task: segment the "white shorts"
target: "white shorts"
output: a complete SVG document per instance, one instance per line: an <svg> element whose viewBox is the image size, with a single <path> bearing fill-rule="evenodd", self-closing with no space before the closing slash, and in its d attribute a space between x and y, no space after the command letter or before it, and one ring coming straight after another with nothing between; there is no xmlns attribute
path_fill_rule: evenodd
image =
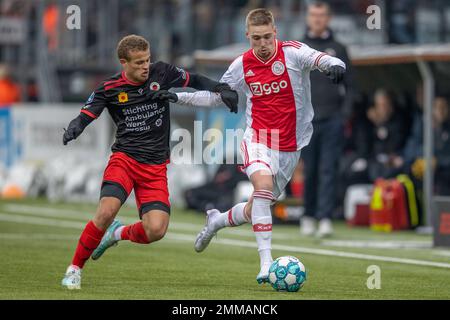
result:
<svg viewBox="0 0 450 320"><path fill-rule="evenodd" d="M299 161L301 150L290 152L285 152L271 149L262 143L252 142L252 130L246 130L241 145L241 154L243 161L242 171L250 178L251 175L257 171L261 170L273 176L273 180L274 184L273 189L273 195L276 200L279 197L292 177L292 175Z"/></svg>

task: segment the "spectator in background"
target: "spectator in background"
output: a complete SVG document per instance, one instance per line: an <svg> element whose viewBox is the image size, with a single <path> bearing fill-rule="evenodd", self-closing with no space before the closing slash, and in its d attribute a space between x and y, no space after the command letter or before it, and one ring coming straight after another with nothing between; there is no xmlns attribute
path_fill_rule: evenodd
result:
<svg viewBox="0 0 450 320"><path fill-rule="evenodd" d="M405 147L403 151L404 167L406 172L408 172L412 164L417 158L421 157L423 149L423 88L421 83L417 85L416 92L416 99L415 104L413 107L412 127L409 135L407 139Z"/></svg>
<svg viewBox="0 0 450 320"><path fill-rule="evenodd" d="M370 183L368 175L368 161L370 153L370 133L371 123L367 117L366 113L369 104L365 95L364 98L360 97L359 101L355 101L355 110L351 122L346 126L347 136L346 147L340 160L340 168L338 182L338 203L341 207L341 213L343 216L343 206L347 187L356 184L368 184Z"/></svg>
<svg viewBox="0 0 450 320"><path fill-rule="evenodd" d="M374 95L374 106L370 107L367 112L367 117L371 123L370 135L369 136L371 148L368 169L369 178L372 182L379 177L386 178L391 178L402 172L404 163L401 151L405 145L406 135L406 130L405 123L399 113L395 112L392 97L384 89L378 89Z"/></svg>
<svg viewBox="0 0 450 320"><path fill-rule="evenodd" d="M435 159L434 163L435 175L435 192L439 195L450 195L450 122L448 101L443 97L437 97L434 104L433 115L434 139L434 151Z"/></svg>
<svg viewBox="0 0 450 320"><path fill-rule="evenodd" d="M17 84L10 78L9 71L6 65L0 64L0 108L8 106L12 104L20 101L20 88L18 84Z"/></svg>
<svg viewBox="0 0 450 320"><path fill-rule="evenodd" d="M434 172L434 180L435 192L439 195L450 195L450 122L448 101L443 97L436 97L434 102L433 111L433 121L434 153L432 164ZM422 150L421 145L416 148L419 149L421 155L415 159L410 168L412 175L418 180L422 182L425 168L425 163L422 157Z"/></svg>
<svg viewBox="0 0 450 320"><path fill-rule="evenodd" d="M327 236L333 233L331 218L336 205L336 196L338 164L344 141L344 123L351 114L352 98L350 83L351 83L351 67L345 47L334 39L329 26L331 18L331 9L325 2L317 1L308 6L307 17L307 32L303 40L307 45L315 49L339 58L346 63L347 69L343 84L339 85L333 83L318 71L311 72L311 97L315 113L313 121L314 132L309 144L304 150L302 156L304 160L305 178L305 191L304 195L305 209L305 215L301 221L301 233L305 235L311 235L315 233L315 219L319 220L317 236Z"/></svg>
<svg viewBox="0 0 450 320"><path fill-rule="evenodd" d="M47 43L49 52L54 52L58 47L58 30L60 14L58 6L52 0L47 6L44 11L43 20L42 20L44 32L47 38Z"/></svg>
<svg viewBox="0 0 450 320"><path fill-rule="evenodd" d="M225 211L231 207L235 201L234 193L239 182L248 180L246 175L237 169L236 165L226 164L225 158L223 164L219 167L212 180L201 186L186 190L184 196L188 208L202 212L212 208L216 208L221 211ZM235 163L237 163L237 158L235 158Z"/></svg>

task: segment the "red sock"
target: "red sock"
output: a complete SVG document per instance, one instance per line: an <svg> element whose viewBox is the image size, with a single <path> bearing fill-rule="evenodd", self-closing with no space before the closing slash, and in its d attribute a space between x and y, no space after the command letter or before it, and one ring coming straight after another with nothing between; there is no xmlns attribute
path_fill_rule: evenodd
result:
<svg viewBox="0 0 450 320"><path fill-rule="evenodd" d="M145 232L143 227L142 222L137 222L137 223L130 225L124 227L121 233L121 239L124 240L129 240L136 243L146 244L150 243L150 242Z"/></svg>
<svg viewBox="0 0 450 320"><path fill-rule="evenodd" d="M92 252L96 249L100 242L105 232L97 228L93 222L89 221L86 226L81 235L72 261L72 264L82 268L87 260L91 256Z"/></svg>

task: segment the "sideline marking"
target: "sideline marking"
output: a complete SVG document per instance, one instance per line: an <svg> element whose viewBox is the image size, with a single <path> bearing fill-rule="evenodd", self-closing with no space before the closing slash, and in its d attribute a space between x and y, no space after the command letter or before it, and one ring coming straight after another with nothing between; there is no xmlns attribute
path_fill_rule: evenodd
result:
<svg viewBox="0 0 450 320"><path fill-rule="evenodd" d="M330 256L376 261L389 262L414 265L436 267L450 269L450 264L446 263L412 259L381 256L331 250L283 245L272 244L272 249L291 252L303 253L319 255ZM22 223L41 225L54 226L80 229L85 225L82 223L64 220L59 220L57 221L46 218L41 218L0 213L0 221L4 221ZM214 243L248 248L257 248L256 242L255 242L222 238L216 240ZM173 233L169 232L166 236L167 239L186 241L193 242L196 236L178 233Z"/></svg>

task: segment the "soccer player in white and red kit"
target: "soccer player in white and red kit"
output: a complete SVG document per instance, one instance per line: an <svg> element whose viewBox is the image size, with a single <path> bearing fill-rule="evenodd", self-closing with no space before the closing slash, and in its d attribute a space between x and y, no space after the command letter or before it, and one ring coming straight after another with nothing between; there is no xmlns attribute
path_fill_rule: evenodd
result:
<svg viewBox="0 0 450 320"><path fill-rule="evenodd" d="M252 183L255 189L249 202L237 204L227 212L222 213L215 209L207 211L207 223L198 235L195 244L196 252L203 251L217 231L224 227L233 227L247 223L252 223L257 242L261 268L257 278L258 283L268 282L269 268L272 262L271 247L272 221L270 206L280 195L289 181L300 157L300 150L309 143L313 130L311 122L314 114L311 102L309 73L314 69L322 71L336 83L342 80L345 70L345 65L341 60L311 48L305 44L295 41L281 41L276 39L276 30L272 13L265 8L252 10L246 18L247 34L252 49L237 57L220 80L229 84L231 88L243 92L246 97L246 128L241 146L241 153L244 164L242 168ZM203 91L192 93L177 93L179 103L191 105L217 105L221 103L220 96L214 93Z"/></svg>

